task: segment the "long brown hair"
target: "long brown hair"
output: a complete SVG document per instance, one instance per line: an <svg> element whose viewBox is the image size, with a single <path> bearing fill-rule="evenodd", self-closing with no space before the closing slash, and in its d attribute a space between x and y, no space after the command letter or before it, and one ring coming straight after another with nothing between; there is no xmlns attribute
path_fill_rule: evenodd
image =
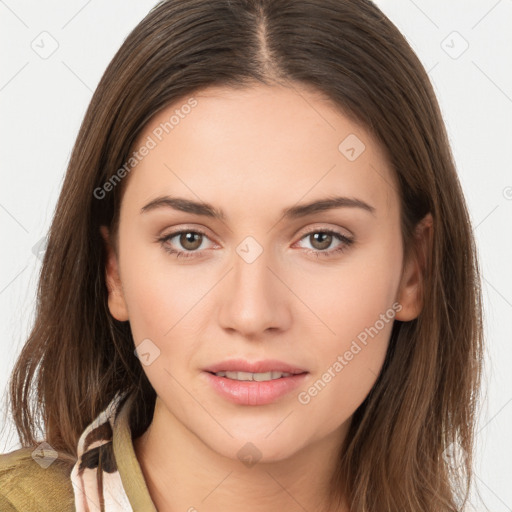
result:
<svg viewBox="0 0 512 512"><path fill-rule="evenodd" d="M106 224L116 234L122 185L100 196L94 193L120 171L144 125L161 109L206 87L215 85L245 87L255 83L311 86L332 100L344 114L366 127L382 144L398 182L404 250L413 250L414 228L429 211L433 218L432 246L425 265L422 313L414 321L394 323L385 363L374 387L354 415L331 485L333 497L343 488L353 512L455 511L461 508L472 483L472 458L483 346L480 278L472 229L440 110L427 74L403 35L370 0L218 0L170 0L158 3L126 39L105 72L93 96L78 135L51 226L38 288L37 313L34 326L13 370L9 389L13 418L22 446L34 446L36 418L41 415L48 443L56 450L75 455L79 435L120 390L136 394L133 436L141 435L152 419L156 396L135 354L129 323L115 321L108 311L105 275L105 251L99 227ZM463 455L459 469L450 463L452 453Z"/></svg>

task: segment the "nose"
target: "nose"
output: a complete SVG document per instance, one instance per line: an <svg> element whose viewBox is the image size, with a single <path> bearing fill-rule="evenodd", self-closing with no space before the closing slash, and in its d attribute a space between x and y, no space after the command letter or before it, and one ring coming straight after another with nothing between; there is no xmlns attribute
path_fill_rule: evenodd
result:
<svg viewBox="0 0 512 512"><path fill-rule="evenodd" d="M241 336L248 339L260 339L271 331L279 331L289 329L291 321L291 302L293 295L285 284L286 281L269 255L270 251L265 250L254 260L235 254L233 260L233 267L226 279L220 293L219 321L222 328L231 331L236 331Z"/></svg>

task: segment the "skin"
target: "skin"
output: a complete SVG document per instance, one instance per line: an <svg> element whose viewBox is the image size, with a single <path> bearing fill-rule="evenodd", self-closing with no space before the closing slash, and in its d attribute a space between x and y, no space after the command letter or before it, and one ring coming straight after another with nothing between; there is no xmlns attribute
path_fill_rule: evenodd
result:
<svg viewBox="0 0 512 512"><path fill-rule="evenodd" d="M353 414L371 390L384 361L393 321L389 321L308 404L298 402L298 393L311 387L366 328L372 326L395 303L402 305L395 318L406 322L417 317L422 307L420 295L421 265L415 256L404 262L397 185L382 149L364 128L352 122L316 91L306 88L256 85L239 91L218 86L193 94L198 103L130 173L121 205L118 245L115 251L107 229L101 228L109 253L106 269L110 312L119 321L129 320L136 346L148 338L161 353L144 369L157 394L154 418L148 430L133 444L152 498L159 511L187 511L214 512L229 509L251 512L336 510L326 503L326 487ZM271 404L255 406L233 404L216 393L207 383L201 369L234 356L249 360L278 359L310 371L303 386ZM375 208L373 213L357 207L343 207L291 220L281 219L281 209L334 195L360 199ZM141 213L142 206L165 194L209 202L226 213L224 221L163 207ZM162 110L150 121L134 146L140 146L159 124L166 121L187 99ZM343 243L334 237L328 242L315 241L311 229L332 229L355 240L341 252L331 252ZM365 150L352 162L337 147L351 133L365 143ZM250 235L264 251L250 264L235 250ZM250 441L262 457L251 468L242 463L236 453ZM181 229L207 233L195 242L175 236L163 244L155 239ZM164 246L197 253L190 259L166 252ZM423 245L430 224L426 223L417 240ZM331 251L330 257L312 254Z"/></svg>

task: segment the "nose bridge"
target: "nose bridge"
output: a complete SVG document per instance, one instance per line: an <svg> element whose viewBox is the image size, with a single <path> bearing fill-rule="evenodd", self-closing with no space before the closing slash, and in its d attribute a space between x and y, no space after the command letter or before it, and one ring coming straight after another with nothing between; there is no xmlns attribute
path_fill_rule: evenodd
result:
<svg viewBox="0 0 512 512"><path fill-rule="evenodd" d="M271 282L274 277L268 267L272 265L270 256L271 250L266 247L264 248L254 237L250 236L244 239L236 248L236 256L234 259L234 286L233 295L244 302L246 306L263 308L270 298L270 288L275 288Z"/></svg>
<svg viewBox="0 0 512 512"><path fill-rule="evenodd" d="M265 249L252 239L241 243L236 249L237 255L234 259L234 277L236 293L249 296L261 293L265 295L268 293L269 281L269 275L272 274L268 268L271 264L269 255L270 251Z"/></svg>
<svg viewBox="0 0 512 512"><path fill-rule="evenodd" d="M265 248L253 236L247 236L236 248L236 253L233 258L233 268L226 293L221 299L221 322L225 328L229 327L237 330L246 335L253 335L272 327L283 327L283 323L288 320L286 304L286 299L283 295L284 287L274 274L275 270L270 270L273 266L270 249Z"/></svg>

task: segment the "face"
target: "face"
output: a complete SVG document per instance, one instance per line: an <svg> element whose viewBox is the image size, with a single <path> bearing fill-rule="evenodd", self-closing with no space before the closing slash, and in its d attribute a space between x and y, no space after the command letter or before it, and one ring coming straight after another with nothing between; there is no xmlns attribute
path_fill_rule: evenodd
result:
<svg viewBox="0 0 512 512"><path fill-rule="evenodd" d="M129 322L144 370L158 396L155 415L177 428L185 428L217 453L233 458L247 441L256 446L263 460L280 460L327 438L342 438L352 416L372 388L382 367L394 319L409 321L419 314L418 271L415 261L404 262L396 181L377 141L312 89L257 86L241 90L217 87L206 89L163 110L149 122L134 147L140 157L128 176L121 206L117 255L110 249L107 270L110 312L116 319ZM213 375L224 370L236 373Z"/></svg>

